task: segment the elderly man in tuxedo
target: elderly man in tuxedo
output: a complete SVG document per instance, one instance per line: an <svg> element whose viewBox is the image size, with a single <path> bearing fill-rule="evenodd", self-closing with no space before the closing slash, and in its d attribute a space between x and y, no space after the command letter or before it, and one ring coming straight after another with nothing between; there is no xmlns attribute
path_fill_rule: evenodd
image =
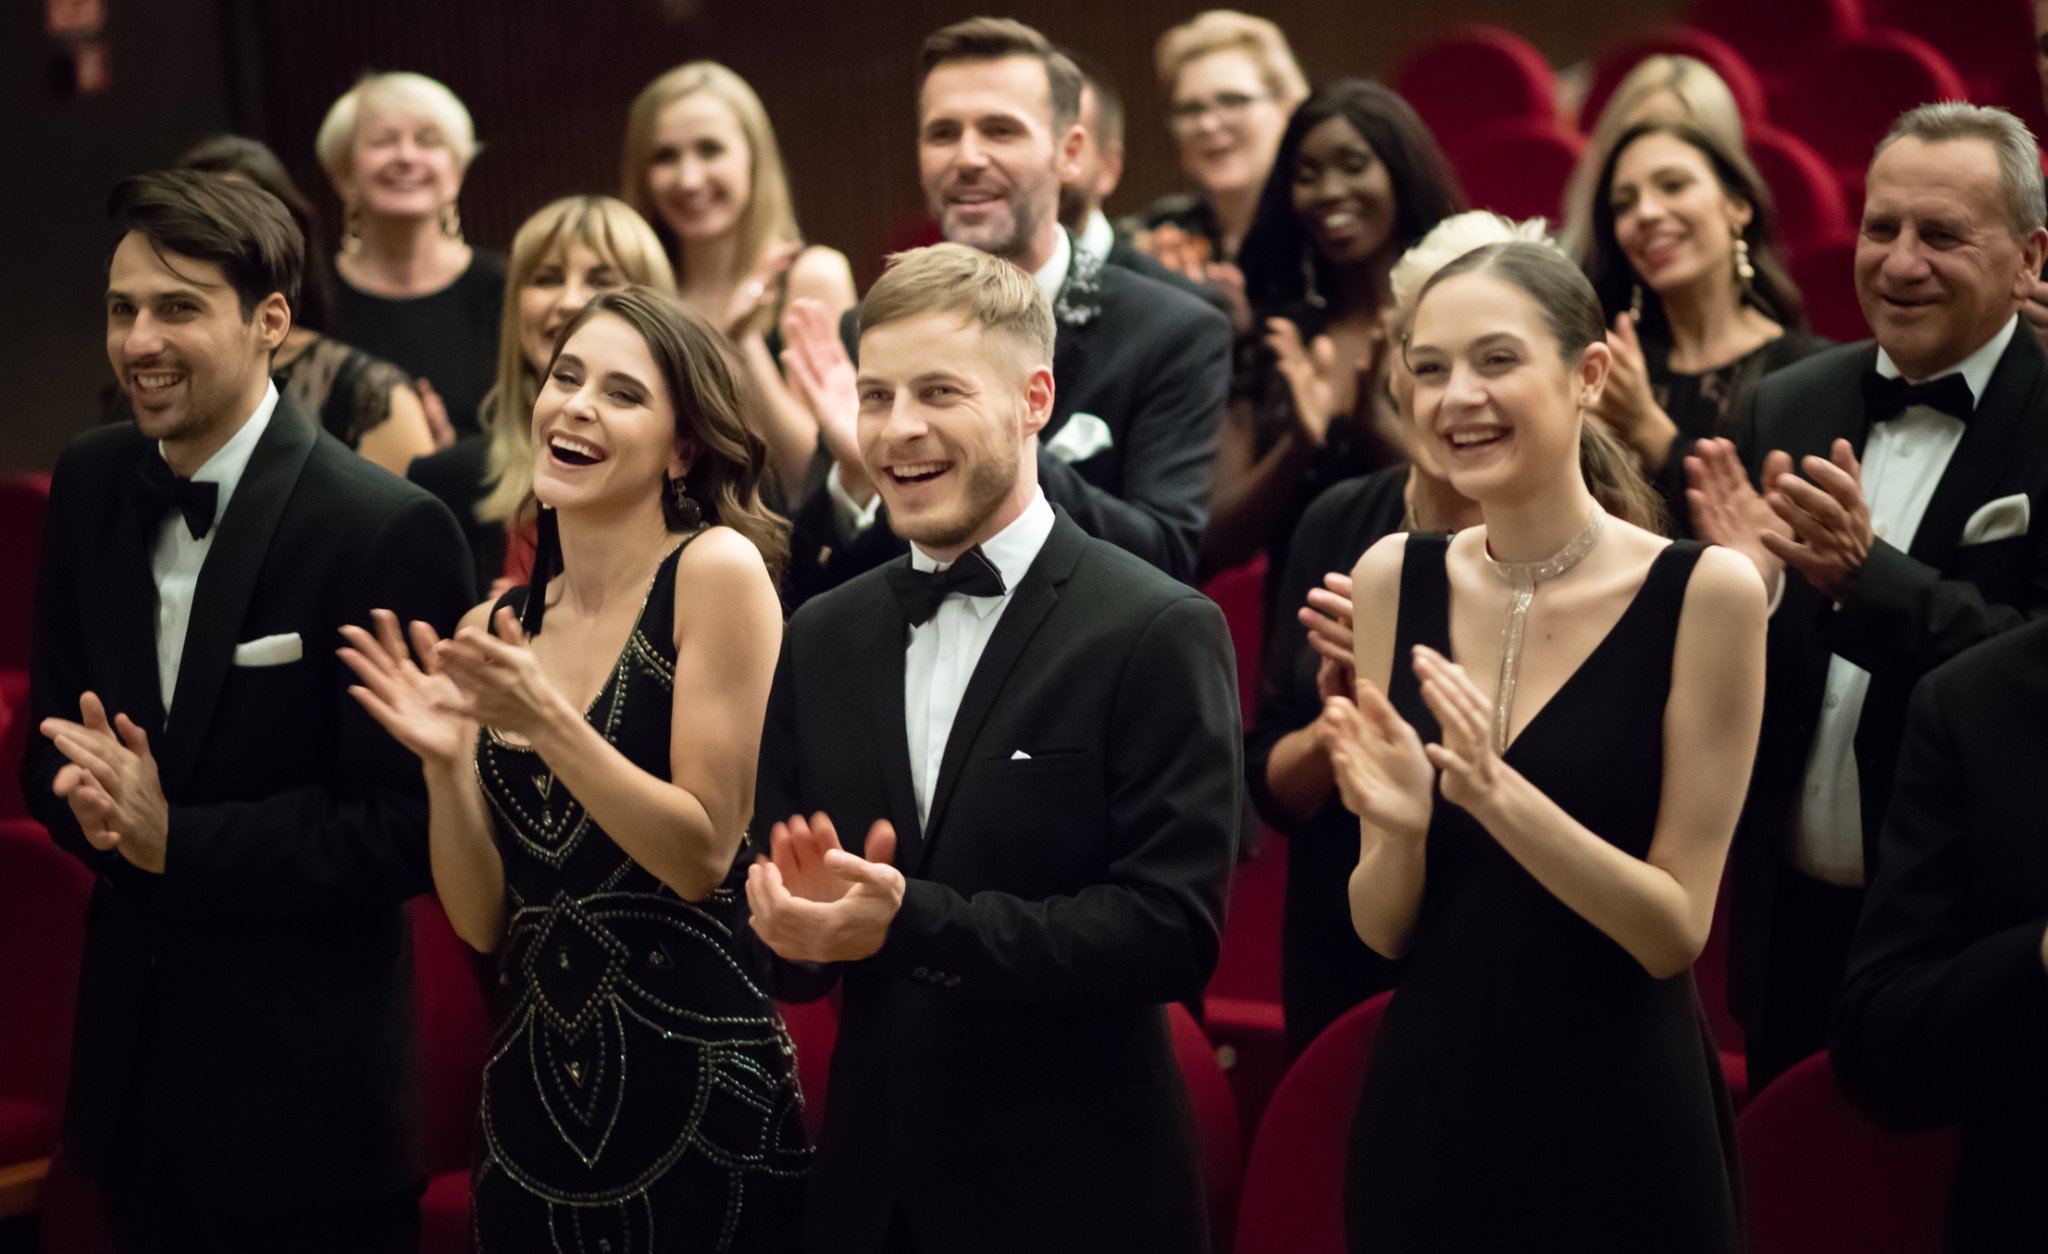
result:
<svg viewBox="0 0 2048 1254"><path fill-rule="evenodd" d="M425 795L416 765L352 702L335 649L338 628L383 605L451 627L471 589L467 551L453 518L433 497L357 457L279 395L270 380L270 357L289 329L305 245L284 206L254 186L192 171L128 179L111 198L119 235L107 275L107 351L135 421L88 432L65 450L54 473L37 596L31 686L42 738L23 761L24 793L53 838L94 871L62 1140L72 1163L103 1180L123 1251L413 1251L418 1220L417 1093L407 899L429 887Z"/></svg>
<svg viewBox="0 0 2048 1254"><path fill-rule="evenodd" d="M1087 136L1078 122L1082 76L1038 31L1009 19L975 18L944 28L928 38L920 56L918 153L923 190L947 240L983 250L1017 265L1044 293L1058 324L1052 364L1058 391L1039 443L1039 487L1088 534L1115 543L1177 578L1192 579L1207 513L1217 432L1230 380L1230 330L1227 318L1195 296L1080 249L1058 220L1062 179L1075 179ZM837 338L818 311L796 301L788 321L786 365L820 422L821 444L812 493L797 509L786 590L795 603L903 553L903 543L878 515L884 501L864 470L855 436L853 311L843 321Z"/></svg>
<svg viewBox="0 0 2048 1254"><path fill-rule="evenodd" d="M1885 814L1911 687L1941 661L2048 610L2048 539L2030 522L2048 500L2048 368L2017 315L2048 250L2036 142L2018 120L2000 110L1944 101L1903 114L1870 163L1854 279L1874 340L1827 350L1763 379L1748 408L1741 447L1706 440L1688 464L1693 512L1702 536L1746 551L1781 597L1773 611L1764 733L1733 864L1731 986L1747 1034L1752 1089L1821 1047Z"/></svg>
<svg viewBox="0 0 2048 1254"><path fill-rule="evenodd" d="M1052 311L1025 273L980 251L945 243L899 257L861 306L860 451L910 554L807 603L791 620L768 708L754 816L773 856L753 866L746 892L779 996L808 998L844 988L831 1091L810 1186L807 1244L819 1253L1200 1250L1206 1243L1195 1130L1169 1038L1165 1004L1196 995L1213 969L1239 811L1239 730L1227 630L1214 604L1120 548L1089 536L1040 489L1038 438L1055 406Z"/></svg>

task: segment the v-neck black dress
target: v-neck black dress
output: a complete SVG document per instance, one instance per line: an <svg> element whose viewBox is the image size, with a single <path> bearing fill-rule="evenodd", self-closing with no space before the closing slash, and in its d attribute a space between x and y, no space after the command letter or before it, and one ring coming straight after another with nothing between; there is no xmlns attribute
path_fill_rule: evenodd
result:
<svg viewBox="0 0 2048 1254"><path fill-rule="evenodd" d="M1428 836L1426 886L1399 986L1378 1033L1355 1118L1347 1182L1347 1223L1352 1251L1550 1250L1725 1254L1738 1246L1738 1225L1726 1140L1726 1102L1690 974L1660 980L1541 885L1470 815L1438 795ZM1581 823L1633 857L1647 855L1658 816L1664 762L1663 724L1680 610L1701 546L1681 541L1662 551L1616 626L1508 747L1504 760ZM1447 538L1417 535L1406 543L1395 657L1423 642L1450 657ZM1441 734L1409 666L1395 666L1388 696L1427 744Z"/></svg>

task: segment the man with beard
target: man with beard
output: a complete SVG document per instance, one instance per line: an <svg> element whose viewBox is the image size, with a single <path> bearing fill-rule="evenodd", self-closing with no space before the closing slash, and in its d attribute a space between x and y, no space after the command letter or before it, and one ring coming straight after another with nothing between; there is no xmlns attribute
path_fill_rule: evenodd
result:
<svg viewBox="0 0 2048 1254"><path fill-rule="evenodd" d="M844 990L829 1104L808 1191L807 1247L820 1253L1198 1251L1207 1241L1194 1128L1170 1041L1165 1004L1197 994L1215 966L1238 812L1240 739L1230 647L1220 612L1208 599L1080 528L1040 490L1038 437L1054 412L1053 317L1044 296L1019 269L964 246L943 244L900 256L861 306L858 448L909 554L813 600L792 617L765 719L753 832L770 838L747 883L753 934L773 992L798 1001Z"/></svg>
<svg viewBox="0 0 2048 1254"><path fill-rule="evenodd" d="M926 196L946 238L1007 260L1032 277L1054 310L1059 338L1052 365L1057 393L1038 451L1040 486L1089 534L1119 545L1179 579L1192 578L1207 511L1216 434L1229 383L1229 322L1194 297L1078 251L1058 220L1060 184L1072 176L1086 136L1078 122L1081 76L1036 30L1008 19L974 18L942 29L927 40L921 55L919 161ZM798 511L786 586L795 604L904 552L903 543L878 521L879 498L856 448L850 311L837 341L819 311L794 302L785 364L819 419L823 446L815 487Z"/></svg>

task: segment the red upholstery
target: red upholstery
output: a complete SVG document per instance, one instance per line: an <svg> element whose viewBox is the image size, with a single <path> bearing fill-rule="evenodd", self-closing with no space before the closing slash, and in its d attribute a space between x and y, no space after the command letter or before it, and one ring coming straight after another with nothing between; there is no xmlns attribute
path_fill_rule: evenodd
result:
<svg viewBox="0 0 2048 1254"><path fill-rule="evenodd" d="M46 1157L53 1153L68 1064L86 905L93 878L80 862L54 845L40 825L25 819L0 819L0 953L0 1075L0 1164Z"/></svg>
<svg viewBox="0 0 2048 1254"><path fill-rule="evenodd" d="M2027 0L1995 0L1962 8L1923 0L1862 0L1870 26L1892 29L1924 39L1947 59L1968 84L1972 99L1984 103L1996 102L2003 86L2021 75L2034 83L2038 94L2038 79L2032 71L2033 32Z"/></svg>
<svg viewBox="0 0 2048 1254"><path fill-rule="evenodd" d="M1620 83L1641 61L1656 55L1684 55L1704 63L1727 83L1746 128L1765 119L1768 108L1764 85L1744 55L1724 39L1705 30L1687 26L1666 26L1616 44L1601 53L1594 63L1592 83L1579 116L1580 128L1589 134L1594 131L1597 120Z"/></svg>
<svg viewBox="0 0 2048 1254"><path fill-rule="evenodd" d="M1777 238L1787 250L1811 241L1846 233L1854 224L1841 184L1830 167L1810 145L1792 134L1764 123L1747 128L1746 147L1772 197L1777 215Z"/></svg>
<svg viewBox="0 0 2048 1254"><path fill-rule="evenodd" d="M43 521L47 508L50 479L46 474L0 476L0 537L5 537L5 545L0 547L0 587L9 590L4 607L0 607L0 668L26 667L29 661L32 600L40 554ZM6 763L11 773L14 759Z"/></svg>
<svg viewBox="0 0 2048 1254"><path fill-rule="evenodd" d="M20 785L18 768L26 753L33 729L29 701L29 675L26 669L0 668L0 818L28 818L28 812Z"/></svg>
<svg viewBox="0 0 2048 1254"><path fill-rule="evenodd" d="M1760 1093L1738 1119L1738 1137L1744 1169L1750 1254L1809 1254L1813 1251L1855 1251L1859 1254L1918 1254L1942 1248L1941 1235L1954 1164L1955 1140L1952 1130L1901 1136L1884 1132L1851 1107L1840 1090L1826 1054L1803 1060Z"/></svg>
<svg viewBox="0 0 2048 1254"><path fill-rule="evenodd" d="M1470 137L1454 156L1463 186L1472 205L1518 219L1541 216L1555 223L1560 220L1564 190L1578 161L1585 140L1579 135L1565 132L1548 120L1512 120L1492 123Z"/></svg>
<svg viewBox="0 0 2048 1254"><path fill-rule="evenodd" d="M1963 81L1946 59L1923 39L1893 31L1873 31L1841 43L1816 58L1797 78L1772 95L1772 112L1779 124L1808 141L1843 181L1845 190L1860 201L1862 175L1877 144L1899 114L1920 104L1943 99L1963 99L1967 93Z"/></svg>
<svg viewBox="0 0 2048 1254"><path fill-rule="evenodd" d="M42 1188L37 1223L40 1250L45 1254L114 1254L113 1239L106 1220L103 1199L96 1185L74 1172L60 1152L54 1157Z"/></svg>
<svg viewBox="0 0 2048 1254"><path fill-rule="evenodd" d="M1281 924L1284 907L1288 851L1287 839L1267 830L1252 860L1237 865L1231 884L1217 968L1205 992L1204 1011L1209 1037L1224 1051L1225 1067L1248 1135L1290 1063L1281 1004Z"/></svg>
<svg viewBox="0 0 2048 1254"><path fill-rule="evenodd" d="M1242 716L1246 727L1250 726L1254 711L1264 630L1264 585L1267 573L1267 558L1262 553L1248 562L1213 575L1201 590L1223 610L1234 650L1237 667Z"/></svg>
<svg viewBox="0 0 2048 1254"><path fill-rule="evenodd" d="M1393 993L1379 995L1341 1016L1310 1045L1287 1074L1261 1120L1240 1195L1236 1254L1336 1254L1344 1249L1343 1181L1350 1124L1375 1031Z"/></svg>
<svg viewBox="0 0 2048 1254"><path fill-rule="evenodd" d="M1852 342L1866 338L1869 332L1855 293L1853 264L1856 244L1855 234L1844 234L1812 242L1790 251L1787 262L1790 276L1804 297L1808 319L1815 333L1839 342Z"/></svg>
<svg viewBox="0 0 2048 1254"><path fill-rule="evenodd" d="M472 1248L469 1233L470 1195L470 1174L467 1169L446 1171L431 1175L421 1201L420 1254L467 1254Z"/></svg>
<svg viewBox="0 0 2048 1254"><path fill-rule="evenodd" d="M1498 27L1471 25L1454 28L1432 39L1409 54L1393 78L1394 89L1416 109L1448 153L1453 155L1479 127L1501 120L1552 121L1555 117L1555 78L1543 55L1520 36Z"/></svg>
<svg viewBox="0 0 2048 1254"><path fill-rule="evenodd" d="M412 912L415 955L416 1007L420 1031L422 1149L430 1185L422 1203L422 1254L461 1254L468 1249L469 1173L472 1140L480 1094L481 1072L489 1047L491 1024L482 973L488 963L456 935L434 896L415 898Z"/></svg>
<svg viewBox="0 0 2048 1254"><path fill-rule="evenodd" d="M1860 33L1864 25L1860 0L1696 0L1690 22L1726 40L1746 56L1757 69L1768 76L1797 72L1810 58L1837 43Z"/></svg>
<svg viewBox="0 0 2048 1254"><path fill-rule="evenodd" d="M1730 1007L1727 991L1728 886L1724 877L1707 943L1693 967L1695 983L1720 1060L1733 1105L1738 1111L1747 1103L1748 1091L1744 1034Z"/></svg>
<svg viewBox="0 0 2048 1254"><path fill-rule="evenodd" d="M1167 1007L1174 1045L1192 1105L1202 1153L1205 1192L1209 1207L1213 1249L1227 1250L1235 1221L1237 1196L1242 1174L1242 1147L1238 1111L1231 1090L1219 1065L1214 1046L1184 1005L1174 1004Z"/></svg>
<svg viewBox="0 0 2048 1254"><path fill-rule="evenodd" d="M795 1046L798 1084L804 1099L803 1117L807 1132L815 1140L821 1125L826 1102L829 1071L838 1025L838 1009L829 997L812 1002L777 1004Z"/></svg>

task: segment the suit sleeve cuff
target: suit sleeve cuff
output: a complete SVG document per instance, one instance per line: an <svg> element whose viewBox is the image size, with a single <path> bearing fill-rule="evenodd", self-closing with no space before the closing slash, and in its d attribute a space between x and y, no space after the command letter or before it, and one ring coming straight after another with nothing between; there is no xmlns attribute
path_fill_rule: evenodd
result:
<svg viewBox="0 0 2048 1254"><path fill-rule="evenodd" d="M842 542L856 538L870 529L876 522L880 505L879 491L873 493L864 505L856 501L845 486L838 465L834 464L827 473L825 487L833 506L832 514Z"/></svg>

